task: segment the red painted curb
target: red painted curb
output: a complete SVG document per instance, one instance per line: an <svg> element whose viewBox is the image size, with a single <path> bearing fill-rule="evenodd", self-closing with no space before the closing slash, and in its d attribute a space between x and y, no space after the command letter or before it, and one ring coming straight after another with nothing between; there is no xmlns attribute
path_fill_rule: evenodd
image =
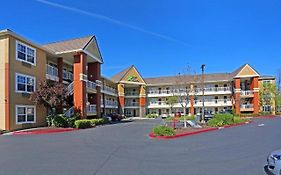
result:
<svg viewBox="0 0 281 175"><path fill-rule="evenodd" d="M11 135L32 135L43 134L54 133L67 132L77 130L79 129L71 128L65 128L63 129L40 129L36 130L24 131L17 131L12 133Z"/></svg>
<svg viewBox="0 0 281 175"><path fill-rule="evenodd" d="M149 135L151 138L160 139L173 139L181 137L193 135L201 133L213 131L218 130L221 128L223 129L224 128L228 128L236 126L240 126L242 125L251 123L253 121L248 121L250 122L245 122L229 125L222 127L209 128L207 129L193 132L185 133L180 134L172 136L155 136L153 132L150 132Z"/></svg>

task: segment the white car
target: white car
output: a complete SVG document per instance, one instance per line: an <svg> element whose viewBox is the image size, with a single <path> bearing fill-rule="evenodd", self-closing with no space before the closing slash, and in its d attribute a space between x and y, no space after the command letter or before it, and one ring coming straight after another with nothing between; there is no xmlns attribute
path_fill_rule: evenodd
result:
<svg viewBox="0 0 281 175"><path fill-rule="evenodd" d="M281 149L279 150L277 150L273 152L269 155L267 159L267 163L268 171L271 171L269 172L275 175L281 175Z"/></svg>

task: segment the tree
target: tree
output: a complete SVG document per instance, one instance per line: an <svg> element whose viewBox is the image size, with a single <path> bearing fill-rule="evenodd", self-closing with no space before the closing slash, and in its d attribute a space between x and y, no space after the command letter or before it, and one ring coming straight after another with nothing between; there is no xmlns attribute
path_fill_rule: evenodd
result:
<svg viewBox="0 0 281 175"><path fill-rule="evenodd" d="M277 89L280 94L281 91L281 69L279 69L277 73Z"/></svg>
<svg viewBox="0 0 281 175"><path fill-rule="evenodd" d="M175 96L169 96L167 99L166 104L170 106L171 112L172 113L173 106L177 103L177 97Z"/></svg>
<svg viewBox="0 0 281 175"><path fill-rule="evenodd" d="M35 92L32 93L29 99L37 104L43 105L53 113L54 113L53 109L55 108L57 109L63 105L65 105L67 100L68 95L67 94L67 90L64 84L57 82L53 82L47 80L41 81L38 83L38 87Z"/></svg>
<svg viewBox="0 0 281 175"><path fill-rule="evenodd" d="M261 107L265 106L273 106L273 109L272 109L273 111L278 108L277 107L281 105L281 97L278 91L278 87L273 83L261 83L260 88L260 105ZM272 105L275 103L275 106Z"/></svg>
<svg viewBox="0 0 281 175"><path fill-rule="evenodd" d="M178 73L178 74L176 77L176 81L174 89L177 91L173 91L175 97L176 95L177 99L177 100L180 104L184 112L184 125L185 129L187 127L186 122L186 118L187 112L186 114L186 109L188 105L190 95L194 95L195 93L195 89L190 85L197 83L199 79L198 75L197 77L195 70L194 72L190 66L186 66L188 67L184 69L182 73Z"/></svg>

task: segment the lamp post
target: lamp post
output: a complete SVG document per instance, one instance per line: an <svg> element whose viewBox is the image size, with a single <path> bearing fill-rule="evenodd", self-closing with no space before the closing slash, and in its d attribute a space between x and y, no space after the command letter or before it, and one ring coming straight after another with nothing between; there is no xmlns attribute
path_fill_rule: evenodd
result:
<svg viewBox="0 0 281 175"><path fill-rule="evenodd" d="M204 86L205 88L204 83L204 76L205 64L203 64L201 65L202 75L202 109L201 118L201 122L202 122L206 121L204 120L205 112L204 97Z"/></svg>

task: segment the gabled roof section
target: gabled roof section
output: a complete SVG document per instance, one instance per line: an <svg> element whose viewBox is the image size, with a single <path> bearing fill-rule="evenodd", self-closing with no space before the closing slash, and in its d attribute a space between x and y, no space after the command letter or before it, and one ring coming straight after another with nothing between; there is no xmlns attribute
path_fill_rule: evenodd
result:
<svg viewBox="0 0 281 175"><path fill-rule="evenodd" d="M129 67L120 72L115 75L111 77L111 81L112 80L118 83L119 82L131 84L146 84L144 80L137 70L134 65L133 65Z"/></svg>
<svg viewBox="0 0 281 175"><path fill-rule="evenodd" d="M55 42L44 45L42 46L49 50L57 54L62 53L72 52L73 51L85 49L83 48L91 41L94 36L92 35L93 36L88 36L80 38L72 39L63 41Z"/></svg>
<svg viewBox="0 0 281 175"><path fill-rule="evenodd" d="M259 77L260 75L255 69L248 64L244 64L244 65L238 68L238 69L231 73L231 74L233 78L248 77Z"/></svg>
<svg viewBox="0 0 281 175"><path fill-rule="evenodd" d="M97 61L101 63L103 63L103 61L97 42L96 38L94 35L92 35L88 36L79 38L62 41L51 43L44 45L43 46L43 47L52 52L56 54L61 54L75 52L83 52L85 53L96 60Z"/></svg>

